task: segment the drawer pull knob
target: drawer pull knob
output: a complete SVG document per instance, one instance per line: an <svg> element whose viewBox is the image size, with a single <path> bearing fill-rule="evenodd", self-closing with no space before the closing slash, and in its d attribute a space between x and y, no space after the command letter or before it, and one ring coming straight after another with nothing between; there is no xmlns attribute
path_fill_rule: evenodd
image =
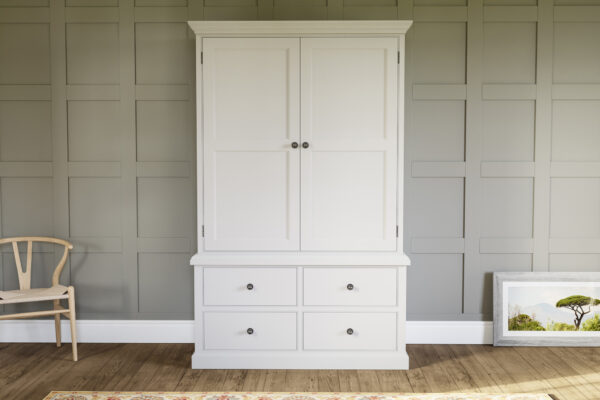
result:
<svg viewBox="0 0 600 400"><path fill-rule="evenodd" d="M252 335L254 332L253 328L248 328L246 332L247 332L248 335Z"/></svg>
<svg viewBox="0 0 600 400"><path fill-rule="evenodd" d="M348 328L346 332L348 335L353 335L354 331L352 328Z"/></svg>
<svg viewBox="0 0 600 400"><path fill-rule="evenodd" d="M350 284L347 284L346 288L348 289L346 290L352 291L354 289L354 285L352 283L348 283Z"/></svg>
<svg viewBox="0 0 600 400"><path fill-rule="evenodd" d="M252 283L248 283L246 286L247 290L252 290L254 289L254 285Z"/></svg>

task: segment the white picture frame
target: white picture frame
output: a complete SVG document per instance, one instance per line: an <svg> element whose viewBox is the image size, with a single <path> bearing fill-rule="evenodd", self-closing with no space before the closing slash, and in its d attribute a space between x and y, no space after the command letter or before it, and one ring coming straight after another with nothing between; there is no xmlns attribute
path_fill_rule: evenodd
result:
<svg viewBox="0 0 600 400"><path fill-rule="evenodd" d="M574 273L530 272L517 273L503 272L494 274L494 346L580 346L585 347L600 346L600 326L596 322L600 317L600 272L578 272ZM585 298L590 298L587 304Z"/></svg>

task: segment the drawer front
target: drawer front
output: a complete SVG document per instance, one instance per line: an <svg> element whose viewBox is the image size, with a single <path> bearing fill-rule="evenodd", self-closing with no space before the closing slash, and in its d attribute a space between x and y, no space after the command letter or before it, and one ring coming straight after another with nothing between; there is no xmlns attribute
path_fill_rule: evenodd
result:
<svg viewBox="0 0 600 400"><path fill-rule="evenodd" d="M304 305L360 305L364 306L377 305L396 305L397 301L397 270L393 268L367 267L363 268L304 268Z"/></svg>
<svg viewBox="0 0 600 400"><path fill-rule="evenodd" d="M395 313L304 313L304 349L309 350L396 350L396 332L397 318Z"/></svg>
<svg viewBox="0 0 600 400"><path fill-rule="evenodd" d="M296 305L296 268L237 268L211 267L204 269L204 305Z"/></svg>
<svg viewBox="0 0 600 400"><path fill-rule="evenodd" d="M204 342L206 350L296 350L296 313L235 313L204 313Z"/></svg>

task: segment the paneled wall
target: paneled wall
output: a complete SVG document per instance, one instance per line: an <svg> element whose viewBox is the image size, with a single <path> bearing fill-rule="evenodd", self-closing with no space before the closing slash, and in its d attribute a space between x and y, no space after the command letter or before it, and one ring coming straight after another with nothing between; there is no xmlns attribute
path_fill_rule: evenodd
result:
<svg viewBox="0 0 600 400"><path fill-rule="evenodd" d="M76 245L63 280L75 284L80 318L133 318L188 319L192 317L192 270L187 264L195 249L195 214L194 43L186 24L190 11L186 5L172 1L124 0L10 1L0 0L0 179L2 235L39 234L69 238ZM2 261L2 286L7 290L16 286L12 254L5 251ZM43 247L38 255L51 261L57 257Z"/></svg>
<svg viewBox="0 0 600 400"><path fill-rule="evenodd" d="M491 273L497 271L600 271L600 0L275 0L49 0L0 0L0 227L2 236L36 233L69 237L77 245L63 280L76 284L81 318L192 318L192 282L188 259L195 249L194 124L193 39L184 21L190 19L415 19L407 39L406 196L405 248L414 263L409 270L409 320L475 320L491 318ZM16 286L13 258L7 251L2 255L0 280L4 290ZM39 263L57 260L49 247L37 249ZM48 276L48 266L33 279L38 283Z"/></svg>
<svg viewBox="0 0 600 400"><path fill-rule="evenodd" d="M416 21L409 42L409 82L406 147L406 249L415 264L409 271L409 319L492 319L492 272L501 271L600 271L600 1L570 1L471 1L466 4L458 1L447 7L430 6L434 1L412 8L412 16Z"/></svg>

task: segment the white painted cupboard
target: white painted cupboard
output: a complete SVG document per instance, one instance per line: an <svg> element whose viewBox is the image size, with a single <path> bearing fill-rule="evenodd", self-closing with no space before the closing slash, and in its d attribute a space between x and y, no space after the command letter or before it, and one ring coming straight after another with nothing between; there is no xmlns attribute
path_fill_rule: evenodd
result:
<svg viewBox="0 0 600 400"><path fill-rule="evenodd" d="M405 339L406 268L410 262L402 250L404 38L411 21L337 21L223 22L193 21L189 24L196 35L197 62L198 198L198 253L190 260L195 269L195 352L191 362L194 368L288 368L385 369L408 368Z"/></svg>

